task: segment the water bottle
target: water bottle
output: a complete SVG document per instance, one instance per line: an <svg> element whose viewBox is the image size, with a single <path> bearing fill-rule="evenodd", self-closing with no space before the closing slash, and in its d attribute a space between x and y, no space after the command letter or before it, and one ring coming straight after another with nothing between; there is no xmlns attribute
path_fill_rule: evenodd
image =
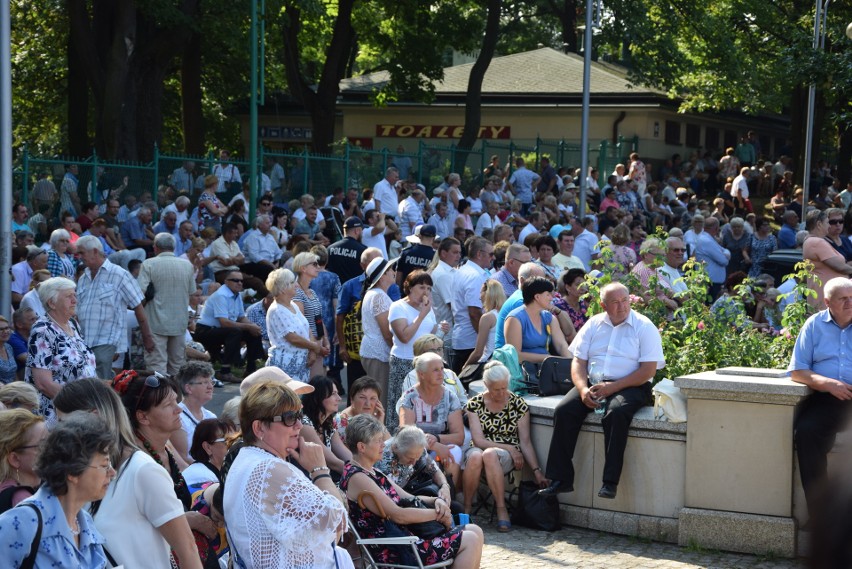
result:
<svg viewBox="0 0 852 569"><path fill-rule="evenodd" d="M588 378L590 386L605 382L605 376L603 372L603 366L598 365L596 361L592 361L589 368ZM596 399L598 406L594 410L595 413L600 415L604 414L606 407L606 398Z"/></svg>

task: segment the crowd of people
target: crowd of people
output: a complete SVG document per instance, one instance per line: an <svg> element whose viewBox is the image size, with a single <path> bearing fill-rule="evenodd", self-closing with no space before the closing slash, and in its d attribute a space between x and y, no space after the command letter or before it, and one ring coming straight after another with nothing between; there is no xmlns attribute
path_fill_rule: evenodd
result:
<svg viewBox="0 0 852 569"><path fill-rule="evenodd" d="M648 320L631 310L627 287L613 283L589 299L585 283L604 269L618 282L631 274L673 314L690 293L681 278L688 258L704 265L710 280L705 298L719 318L730 317L738 285L750 277L758 282L756 302L748 306L750 326L777 333L791 282L779 283L766 271L767 257L778 248L801 249L823 282L852 275L852 184L842 191L829 172L817 171L819 192L807 206L792 182L789 159L744 161L735 148L719 156L695 153L684 162L677 154L654 170L634 152L610 174L554 165L544 156L534 170L518 157L505 169L497 156L466 184L455 172L430 191L392 164L373 188L336 190L328 196L306 194L287 203L281 167L273 161L263 176L254 219L248 222L249 187L224 150L209 176L187 161L165 181L156 199L128 194L127 182L80 200L73 164L57 192L41 177L31 203L14 206L13 317L0 320L0 402L12 409L0 412L0 532L24 560L42 515L44 536L65 541L65 548L39 548L37 560L96 567L115 561L127 567L215 567L230 555L243 567L345 567L353 563L341 540L351 521L363 537L383 537L392 523L402 527L436 520L443 530L415 547L424 563L453 559L457 567L477 567L484 540L480 527L454 523L453 514L471 513L481 481L493 492L499 532L512 529L504 495L506 473L526 469L545 493L572 491L574 443L585 415L607 402L603 425L608 447L600 497L615 498L630 417L650 399L650 380L664 363L658 333ZM574 388L556 409L554 437L544 471L531 441L529 407L509 386L512 371L491 356L509 349L521 363L537 364L552 356L571 359ZM240 384L241 397L229 402L219 417L205 407L223 382ZM390 546L374 546L374 555L387 562L405 562L407 554ZM752 197L772 195L764 211L752 205ZM470 380L482 378L485 392L468 393ZM600 303L604 313L589 318L589 303ZM593 386L592 366L609 380ZM580 177L590 189L580 204ZM75 436L98 432L83 444Z"/></svg>

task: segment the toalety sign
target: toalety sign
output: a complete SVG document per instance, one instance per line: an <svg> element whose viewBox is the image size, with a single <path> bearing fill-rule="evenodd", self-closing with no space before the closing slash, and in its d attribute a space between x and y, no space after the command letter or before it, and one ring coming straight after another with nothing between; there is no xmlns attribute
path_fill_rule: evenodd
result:
<svg viewBox="0 0 852 569"><path fill-rule="evenodd" d="M442 125L381 125L376 125L376 136L380 137L457 139L461 137L464 131L464 126ZM477 139L509 139L511 130L509 126L480 126Z"/></svg>

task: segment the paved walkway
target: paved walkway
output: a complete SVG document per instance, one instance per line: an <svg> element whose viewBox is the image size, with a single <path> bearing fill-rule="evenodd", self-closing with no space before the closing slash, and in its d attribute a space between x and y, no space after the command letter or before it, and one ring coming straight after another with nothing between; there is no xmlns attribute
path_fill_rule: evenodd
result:
<svg viewBox="0 0 852 569"><path fill-rule="evenodd" d="M509 533L498 533L494 525L482 523L487 538L481 565L483 569L503 568L532 569L553 568L648 569L684 569L699 568L732 569L754 568L759 569L803 569L806 565L800 560L791 560L686 548L673 545L567 526L558 532L550 533L531 530L515 526Z"/></svg>

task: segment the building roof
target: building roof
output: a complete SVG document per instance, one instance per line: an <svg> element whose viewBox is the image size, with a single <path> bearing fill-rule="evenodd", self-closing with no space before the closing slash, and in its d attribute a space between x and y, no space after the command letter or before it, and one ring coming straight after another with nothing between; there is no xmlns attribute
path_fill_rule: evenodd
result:
<svg viewBox="0 0 852 569"><path fill-rule="evenodd" d="M531 51L493 58L486 72L482 87L483 96L541 96L574 97L582 94L584 59L576 54L566 54L551 48L546 47ZM593 62L590 72L590 94L599 96L616 95L623 97L627 95L666 97L664 92L644 86L632 84L611 65ZM435 84L437 98L466 95L469 76L473 62L444 68L444 79ZM367 94L387 83L390 77L387 71L373 73L342 80L340 85L342 97Z"/></svg>

